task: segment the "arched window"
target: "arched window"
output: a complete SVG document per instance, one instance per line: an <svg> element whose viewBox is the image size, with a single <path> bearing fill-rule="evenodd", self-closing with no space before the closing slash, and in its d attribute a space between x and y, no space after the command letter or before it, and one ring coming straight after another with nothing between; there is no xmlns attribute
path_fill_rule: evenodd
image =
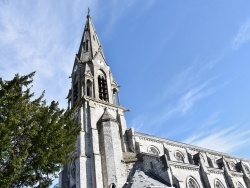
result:
<svg viewBox="0 0 250 188"><path fill-rule="evenodd" d="M89 40L86 40L86 45L85 50L88 51L89 47Z"/></svg>
<svg viewBox="0 0 250 188"><path fill-rule="evenodd" d="M77 102L78 96L78 91L79 93L78 88L78 82L76 82L73 86L73 104L75 105L76 100Z"/></svg>
<svg viewBox="0 0 250 188"><path fill-rule="evenodd" d="M109 187L112 188L116 188L116 185L113 183L111 183Z"/></svg>
<svg viewBox="0 0 250 188"><path fill-rule="evenodd" d="M92 97L92 82L89 80L87 80L87 94L86 92L87 96Z"/></svg>
<svg viewBox="0 0 250 188"><path fill-rule="evenodd" d="M215 181L215 188L224 188L223 184L217 179Z"/></svg>
<svg viewBox="0 0 250 188"><path fill-rule="evenodd" d="M159 153L158 149L152 146L151 145L148 149L148 153L155 155L157 155L158 157Z"/></svg>
<svg viewBox="0 0 250 188"><path fill-rule="evenodd" d="M107 82L104 76L105 75L99 75L98 78L99 94L99 97L101 100L108 101L108 93L107 86Z"/></svg>
<svg viewBox="0 0 250 188"><path fill-rule="evenodd" d="M114 89L113 90L113 104L120 105L119 100L118 92L116 88Z"/></svg>
<svg viewBox="0 0 250 188"><path fill-rule="evenodd" d="M195 179L190 177L187 182L187 187L190 188L199 188L198 184Z"/></svg>
<svg viewBox="0 0 250 188"><path fill-rule="evenodd" d="M184 158L183 154L179 151L176 151L175 156L177 160L177 161L184 162Z"/></svg>
<svg viewBox="0 0 250 188"><path fill-rule="evenodd" d="M237 184L237 188L244 188L244 187L239 181Z"/></svg>
<svg viewBox="0 0 250 188"><path fill-rule="evenodd" d="M83 45L83 51L85 51L86 45L85 47L85 43L84 41L82 47Z"/></svg>

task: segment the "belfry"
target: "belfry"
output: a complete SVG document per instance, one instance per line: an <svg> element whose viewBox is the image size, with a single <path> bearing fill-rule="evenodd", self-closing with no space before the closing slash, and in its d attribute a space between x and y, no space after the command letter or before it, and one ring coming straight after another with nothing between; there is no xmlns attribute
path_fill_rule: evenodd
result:
<svg viewBox="0 0 250 188"><path fill-rule="evenodd" d="M105 58L104 53L96 32L89 11L87 17L78 53L76 54L71 76L72 82L71 88L68 95L68 102L69 108L76 107L77 109L75 116L81 127L81 130L77 140L75 151L69 155L73 155L73 160L68 164L64 168L60 174L59 185L62 188L143 188L141 187L156 188L172 187L179 188L224 188L228 187L233 188L250 188L250 161L246 159L231 156L227 154L178 142L141 133L135 132L133 128L127 129L124 113L128 110L120 105L119 92L119 87Z"/></svg>

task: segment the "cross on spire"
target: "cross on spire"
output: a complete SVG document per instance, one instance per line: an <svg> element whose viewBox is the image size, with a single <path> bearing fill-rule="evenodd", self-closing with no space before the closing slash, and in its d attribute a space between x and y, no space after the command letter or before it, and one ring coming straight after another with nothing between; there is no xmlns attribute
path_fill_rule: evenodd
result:
<svg viewBox="0 0 250 188"><path fill-rule="evenodd" d="M88 6L88 15L86 16L90 16L90 10Z"/></svg>

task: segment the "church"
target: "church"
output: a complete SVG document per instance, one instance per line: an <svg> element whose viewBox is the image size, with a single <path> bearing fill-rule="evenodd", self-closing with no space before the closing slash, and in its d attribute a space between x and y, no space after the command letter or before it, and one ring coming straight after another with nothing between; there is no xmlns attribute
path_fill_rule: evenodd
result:
<svg viewBox="0 0 250 188"><path fill-rule="evenodd" d="M111 68L107 64L103 51L102 46L99 40L89 13L88 13L78 53L76 55L72 71L71 78L72 86L67 97L69 108L71 108L77 104L77 110L76 117L81 127L81 130L77 140L75 152L71 153L73 160L63 168L60 174L59 181L59 187L64 188L165 188L169 187L176 188L250 188L250 161L246 159L236 157L220 152L207 149L138 132L132 128L128 129L126 124L126 120L124 114L128 110L120 105L119 92L119 86L112 74Z"/></svg>

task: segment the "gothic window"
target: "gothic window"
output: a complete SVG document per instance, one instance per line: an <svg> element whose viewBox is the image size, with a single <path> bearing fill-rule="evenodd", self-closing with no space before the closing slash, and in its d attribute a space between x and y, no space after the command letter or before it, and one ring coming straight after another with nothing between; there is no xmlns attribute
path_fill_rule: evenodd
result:
<svg viewBox="0 0 250 188"><path fill-rule="evenodd" d="M99 75L98 78L99 94L99 99L106 101L108 101L108 93L107 86L107 82L104 76L103 75Z"/></svg>
<svg viewBox="0 0 250 188"><path fill-rule="evenodd" d="M223 184L217 179L215 182L215 188L224 188Z"/></svg>
<svg viewBox="0 0 250 188"><path fill-rule="evenodd" d="M175 156L177 160L177 161L184 162L184 158L183 154L179 151L176 151Z"/></svg>
<svg viewBox="0 0 250 188"><path fill-rule="evenodd" d="M120 105L119 102L119 98L117 89L113 89L113 104Z"/></svg>
<svg viewBox="0 0 250 188"><path fill-rule="evenodd" d="M157 155L159 155L159 151L154 147L150 146L152 147L149 147L148 152L151 154L159 156Z"/></svg>
<svg viewBox="0 0 250 188"><path fill-rule="evenodd" d="M78 98L78 82L76 82L73 86L73 103L74 105L77 100Z"/></svg>
<svg viewBox="0 0 250 188"><path fill-rule="evenodd" d="M92 82L89 80L87 80L87 94L86 92L87 96L92 97Z"/></svg>
<svg viewBox="0 0 250 188"><path fill-rule="evenodd" d="M93 40L95 40L95 36L93 34Z"/></svg>
<svg viewBox="0 0 250 188"><path fill-rule="evenodd" d="M89 47L89 39L88 41L87 39L86 44L85 50L88 51Z"/></svg>
<svg viewBox="0 0 250 188"><path fill-rule="evenodd" d="M83 42L83 51L85 51L85 42Z"/></svg>
<svg viewBox="0 0 250 188"><path fill-rule="evenodd" d="M193 178L189 178L188 180L187 187L190 188L199 188L198 184Z"/></svg>

